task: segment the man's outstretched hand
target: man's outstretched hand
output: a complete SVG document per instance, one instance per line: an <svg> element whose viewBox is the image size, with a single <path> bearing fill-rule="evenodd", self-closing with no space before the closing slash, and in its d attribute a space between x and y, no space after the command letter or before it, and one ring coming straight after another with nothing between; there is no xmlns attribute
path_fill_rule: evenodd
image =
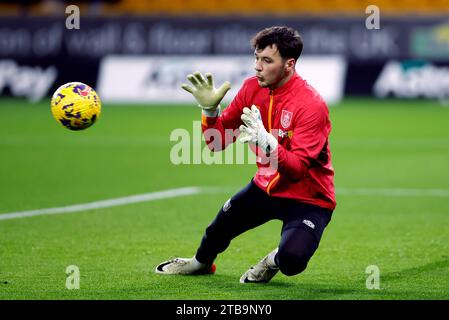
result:
<svg viewBox="0 0 449 320"><path fill-rule="evenodd" d="M243 109L243 113L241 117L242 120L245 125L241 125L239 129L241 133L239 139L240 142L245 143L250 143L255 144L262 148L263 151L268 154L274 151L278 144L277 140L272 134L268 133L263 124L261 117L260 112L256 106L252 105L251 109L246 107Z"/></svg>
<svg viewBox="0 0 449 320"><path fill-rule="evenodd" d="M184 83L181 87L188 92L192 94L202 109L208 111L215 111L223 98L227 92L230 88L230 83L227 81L222 84L218 89L215 88L212 73L205 73L206 80L200 72L196 72L188 75L187 79L191 82L192 86Z"/></svg>

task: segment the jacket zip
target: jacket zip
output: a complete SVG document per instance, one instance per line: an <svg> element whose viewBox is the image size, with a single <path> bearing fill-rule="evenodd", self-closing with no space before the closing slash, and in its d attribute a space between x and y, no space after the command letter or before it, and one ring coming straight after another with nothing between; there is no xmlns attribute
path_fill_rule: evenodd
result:
<svg viewBox="0 0 449 320"><path fill-rule="evenodd" d="M272 125L272 113L273 101L274 97L273 95L273 91L270 91L270 100L268 114L268 131L271 135ZM276 176L273 180L271 180L267 187L266 191L269 196L270 194L271 188L274 186L279 179L280 178L280 174L278 172Z"/></svg>

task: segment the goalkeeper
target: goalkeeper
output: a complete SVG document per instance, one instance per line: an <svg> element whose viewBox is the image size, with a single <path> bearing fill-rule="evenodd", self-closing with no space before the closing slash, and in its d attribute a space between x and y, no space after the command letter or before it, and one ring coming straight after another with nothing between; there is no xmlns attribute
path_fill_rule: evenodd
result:
<svg viewBox="0 0 449 320"><path fill-rule="evenodd" d="M219 104L230 87L228 81L216 90L211 73L204 76L197 72L187 77L193 86L183 84L182 88L193 95L202 109L202 129L209 147L213 151L221 151L236 140L235 136L225 134L226 129L239 130L239 141L246 143L256 152L258 171L250 183L226 202L210 225L206 229L196 254L191 258L176 258L159 264L155 271L161 274L206 274L215 272L214 261L219 253L223 252L234 238L247 231L276 218L283 222L280 243L257 264L244 273L240 279L240 283L267 282L278 272L291 276L302 272L317 249L324 230L330 221L332 213L336 206L333 180L334 176L328 139L331 127L327 105L317 91L296 73L295 66L303 47L302 39L295 29L274 26L261 31L250 41L254 48L256 75L246 80L231 104L223 111ZM205 133L212 128L221 131L221 140L213 140Z"/></svg>

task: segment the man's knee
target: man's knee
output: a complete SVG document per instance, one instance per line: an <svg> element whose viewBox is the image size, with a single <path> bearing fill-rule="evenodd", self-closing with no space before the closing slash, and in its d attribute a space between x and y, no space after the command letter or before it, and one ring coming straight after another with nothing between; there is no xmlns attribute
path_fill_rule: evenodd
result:
<svg viewBox="0 0 449 320"><path fill-rule="evenodd" d="M291 276L296 275L302 272L306 269L310 256L303 252L291 252L284 250L280 250L277 255L276 261L278 265L280 270L284 275Z"/></svg>

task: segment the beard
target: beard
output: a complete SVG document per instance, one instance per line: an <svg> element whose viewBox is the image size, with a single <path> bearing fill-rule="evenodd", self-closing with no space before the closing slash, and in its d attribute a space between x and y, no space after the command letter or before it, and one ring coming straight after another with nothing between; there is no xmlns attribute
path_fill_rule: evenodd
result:
<svg viewBox="0 0 449 320"><path fill-rule="evenodd" d="M267 83L263 80L256 79L258 80L258 83L261 88L265 88L269 87L269 84Z"/></svg>
<svg viewBox="0 0 449 320"><path fill-rule="evenodd" d="M257 78L259 86L262 88L268 88L273 89L277 88L277 85L288 75L283 67L275 76L273 76L271 81L267 80L265 77L261 77L261 79Z"/></svg>

